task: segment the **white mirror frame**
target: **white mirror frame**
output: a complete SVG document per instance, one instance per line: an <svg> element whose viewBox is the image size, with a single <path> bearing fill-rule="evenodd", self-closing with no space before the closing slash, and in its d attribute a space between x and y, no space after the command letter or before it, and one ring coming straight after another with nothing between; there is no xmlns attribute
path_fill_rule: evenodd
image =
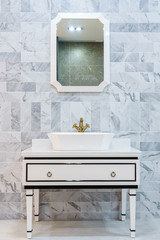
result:
<svg viewBox="0 0 160 240"><path fill-rule="evenodd" d="M52 85L56 88L58 92L102 92L105 87L110 83L110 34L109 21L104 18L101 13L59 13L51 22L51 85ZM71 19L69 18L76 19L98 19L103 23L104 27L104 80L97 86L63 86L58 82L57 75L57 24L63 19Z"/></svg>

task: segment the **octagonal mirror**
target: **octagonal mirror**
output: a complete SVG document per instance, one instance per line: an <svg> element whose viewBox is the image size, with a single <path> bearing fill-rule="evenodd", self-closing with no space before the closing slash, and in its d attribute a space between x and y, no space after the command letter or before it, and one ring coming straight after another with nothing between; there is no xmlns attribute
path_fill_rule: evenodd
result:
<svg viewBox="0 0 160 240"><path fill-rule="evenodd" d="M103 91L104 87L110 82L110 72L109 29L109 23L101 14L91 13L86 14L76 13L77 14L69 13L59 13L56 18L51 21L51 84L56 88L58 92L99 92Z"/></svg>

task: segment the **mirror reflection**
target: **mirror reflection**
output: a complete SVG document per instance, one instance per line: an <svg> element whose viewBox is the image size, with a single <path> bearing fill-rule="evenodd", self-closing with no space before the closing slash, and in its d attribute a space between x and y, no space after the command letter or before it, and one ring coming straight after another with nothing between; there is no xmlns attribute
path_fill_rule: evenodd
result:
<svg viewBox="0 0 160 240"><path fill-rule="evenodd" d="M97 19L62 19L57 25L57 78L59 83L63 86L97 86L104 80L103 59L104 40L103 37L103 24Z"/></svg>

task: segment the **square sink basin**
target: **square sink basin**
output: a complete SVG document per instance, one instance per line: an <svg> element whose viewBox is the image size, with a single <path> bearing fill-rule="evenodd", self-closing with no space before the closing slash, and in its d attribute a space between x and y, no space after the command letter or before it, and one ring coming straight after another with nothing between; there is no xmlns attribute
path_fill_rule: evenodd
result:
<svg viewBox="0 0 160 240"><path fill-rule="evenodd" d="M54 133L49 133L48 136L51 142L53 150L60 151L99 151L99 150L103 151L108 149L110 145L112 139L114 135L113 133L99 133L87 132L83 133L77 132L52 132Z"/></svg>

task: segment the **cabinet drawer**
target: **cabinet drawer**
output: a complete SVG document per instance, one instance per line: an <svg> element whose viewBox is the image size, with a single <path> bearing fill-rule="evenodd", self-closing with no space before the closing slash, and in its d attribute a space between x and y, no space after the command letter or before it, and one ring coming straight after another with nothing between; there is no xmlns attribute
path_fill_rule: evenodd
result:
<svg viewBox="0 0 160 240"><path fill-rule="evenodd" d="M124 163L118 164L119 163L112 164L114 163L98 164L81 163L75 164L63 164L31 163L27 163L26 170L26 181L29 182L37 182L41 181L48 182L54 182L77 181L87 182L92 181L110 181L136 181L136 164L134 163L127 163L129 164Z"/></svg>

